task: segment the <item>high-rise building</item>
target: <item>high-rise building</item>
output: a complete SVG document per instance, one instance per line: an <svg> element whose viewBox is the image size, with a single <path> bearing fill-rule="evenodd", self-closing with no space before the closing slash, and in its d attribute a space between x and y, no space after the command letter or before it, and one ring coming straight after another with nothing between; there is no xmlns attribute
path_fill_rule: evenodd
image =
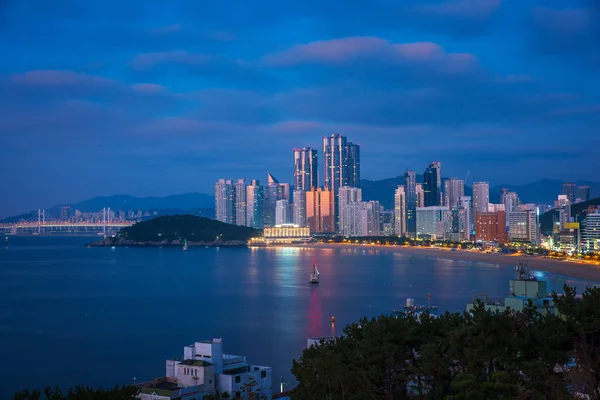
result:
<svg viewBox="0 0 600 400"><path fill-rule="evenodd" d="M446 233L451 231L451 221L448 207L442 206L433 206L429 207L416 207L417 237L428 237L433 239L444 240Z"/></svg>
<svg viewBox="0 0 600 400"><path fill-rule="evenodd" d="M291 219L292 214L290 211L290 204L288 200L283 199L276 201L276 210L275 225L278 226L291 223Z"/></svg>
<svg viewBox="0 0 600 400"><path fill-rule="evenodd" d="M362 202L363 207L362 214L362 219L361 223L363 232L362 236L381 236L380 225L380 220L381 206L378 201L369 201L367 202Z"/></svg>
<svg viewBox="0 0 600 400"><path fill-rule="evenodd" d="M476 220L475 224L476 236L476 240L486 242L497 242L500 244L506 244L508 240L506 229L506 215L504 211L492 212L481 212L477 211L475 216Z"/></svg>
<svg viewBox="0 0 600 400"><path fill-rule="evenodd" d="M247 202L246 200L247 196L246 183L245 179L240 179L235 183L236 201L236 225L243 226L248 226L247 221Z"/></svg>
<svg viewBox="0 0 600 400"><path fill-rule="evenodd" d="M441 162L432 162L425 171L423 177L424 206L427 207L437 206L441 206Z"/></svg>
<svg viewBox="0 0 600 400"><path fill-rule="evenodd" d="M311 233L331 233L335 232L334 215L334 196L331 190L318 188L306 192L306 215L307 223L310 229Z"/></svg>
<svg viewBox="0 0 600 400"><path fill-rule="evenodd" d="M424 202L424 194L423 185L420 183L416 183L415 185L416 203L416 207L425 207Z"/></svg>
<svg viewBox="0 0 600 400"><path fill-rule="evenodd" d="M386 210L382 208L380 215L380 231L383 236L394 236L395 216L394 210Z"/></svg>
<svg viewBox="0 0 600 400"><path fill-rule="evenodd" d="M279 200L290 200L290 185L287 183L280 183L274 176L269 173L268 176L268 182L264 198L263 225L267 227L275 226L275 218L276 202Z"/></svg>
<svg viewBox="0 0 600 400"><path fill-rule="evenodd" d="M347 180L346 185L352 187L360 187L360 145L352 143L347 143Z"/></svg>
<svg viewBox="0 0 600 400"><path fill-rule="evenodd" d="M576 198L583 202L586 201L590 200L591 198L590 186L578 186L576 190Z"/></svg>
<svg viewBox="0 0 600 400"><path fill-rule="evenodd" d="M331 134L333 135L323 137L323 180L324 188L329 190L333 193L334 199L334 221L336 229L339 225L339 200L338 198L339 188L345 186L358 187L360 182L360 147L352 143L348 143L345 136L338 134Z"/></svg>
<svg viewBox="0 0 600 400"><path fill-rule="evenodd" d="M306 212L306 192L303 190L295 190L293 196L293 223L301 227L307 227Z"/></svg>
<svg viewBox="0 0 600 400"><path fill-rule="evenodd" d="M600 208L595 210L590 210L587 214L585 221L585 227L583 230L582 239L582 243L586 251L591 252L600 252Z"/></svg>
<svg viewBox="0 0 600 400"><path fill-rule="evenodd" d="M508 225L509 229L508 234L511 242L526 242L535 245L539 245L539 238L538 229L539 223L537 209L532 210L524 208L523 209L511 212L507 214Z"/></svg>
<svg viewBox="0 0 600 400"><path fill-rule="evenodd" d="M489 196L489 182L474 182L473 187L473 214L476 214L478 212L488 212Z"/></svg>
<svg viewBox="0 0 600 400"><path fill-rule="evenodd" d="M405 188L403 185L399 185L395 191L395 195L394 222L394 231L395 235L400 237L405 236L407 232L406 221L406 197Z"/></svg>
<svg viewBox="0 0 600 400"><path fill-rule="evenodd" d="M223 179L219 179L215 186L215 212L217 220L225 223L232 224L236 224L236 193L235 186L232 180Z"/></svg>
<svg viewBox="0 0 600 400"><path fill-rule="evenodd" d="M444 205L449 207L450 209L458 206L459 201L460 197L464 196L464 181L456 178L450 178L444 181Z"/></svg>
<svg viewBox="0 0 600 400"><path fill-rule="evenodd" d="M350 203L362 202L362 191L360 188L356 188L347 186L339 187L339 233L343 236L355 236L349 232L351 232L351 224L352 222L348 207Z"/></svg>
<svg viewBox="0 0 600 400"><path fill-rule="evenodd" d="M562 194L567 196L568 199L571 204L574 204L575 202L576 188L576 184L572 182L564 182L562 186Z"/></svg>
<svg viewBox="0 0 600 400"><path fill-rule="evenodd" d="M307 147L299 149L294 149L294 190L300 190L307 191L318 187L318 159L317 150Z"/></svg>
<svg viewBox="0 0 600 400"><path fill-rule="evenodd" d="M471 233L473 229L473 221L472 212L471 197L469 196L462 196L459 200L458 208L464 210L464 230L463 235L461 239L464 240L469 240Z"/></svg>
<svg viewBox="0 0 600 400"><path fill-rule="evenodd" d="M247 206L246 223L247 225L256 229L263 229L264 194L264 188L260 184L258 180L252 180L251 184L246 187L246 198Z"/></svg>
<svg viewBox="0 0 600 400"><path fill-rule="evenodd" d="M71 207L69 206L64 206L62 207L61 208L61 215L60 219L64 221L69 221L71 217Z"/></svg>
<svg viewBox="0 0 600 400"><path fill-rule="evenodd" d="M507 188L503 188L501 194L501 203L504 204L506 213L513 212L519 210L520 200L516 192L509 192Z"/></svg>
<svg viewBox="0 0 600 400"><path fill-rule="evenodd" d="M405 174L405 182L404 187L406 206L406 215L405 219L406 227L406 233L411 237L415 237L417 232L416 221L417 196L416 181L416 177L414 171L408 170Z"/></svg>

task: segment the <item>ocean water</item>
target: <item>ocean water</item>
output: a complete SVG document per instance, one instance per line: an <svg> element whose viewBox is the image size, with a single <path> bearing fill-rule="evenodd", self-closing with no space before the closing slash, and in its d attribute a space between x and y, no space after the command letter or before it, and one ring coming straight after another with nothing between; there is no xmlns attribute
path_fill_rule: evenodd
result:
<svg viewBox="0 0 600 400"><path fill-rule="evenodd" d="M278 389L280 377L293 384L292 360L300 356L308 337L341 333L344 326L365 316L374 316L401 308L407 297L413 297L418 304L427 304L427 292L431 293L431 302L443 310L462 311L475 293L485 293L494 298L502 298L508 293L508 280L514 277L513 266L433 257L396 254L371 248L356 250L347 249L263 248L191 248L186 253L179 249L153 248L86 248L84 244L97 239L76 237L11 237L9 245L0 247L0 361L0 399L9 398L16 391L47 386L69 387L78 384L106 387L164 376L165 359L182 355L184 345L215 337L223 337L225 352L247 356L250 363L273 366L274 390ZM564 283L581 288L595 283L539 271L536 275L548 281L549 290L560 290ZM311 285L306 282L314 260L319 261L320 285Z"/></svg>

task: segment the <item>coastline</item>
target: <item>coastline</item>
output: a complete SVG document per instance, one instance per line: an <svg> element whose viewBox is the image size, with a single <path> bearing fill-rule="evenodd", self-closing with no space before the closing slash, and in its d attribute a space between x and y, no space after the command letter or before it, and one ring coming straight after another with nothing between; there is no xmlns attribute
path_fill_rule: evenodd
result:
<svg viewBox="0 0 600 400"><path fill-rule="evenodd" d="M169 241L155 242L140 242L122 239L115 240L110 238L109 238L87 244L86 247L128 247L151 248L182 248L183 244ZM187 242L188 247L248 247L246 241L213 241L211 242Z"/></svg>
<svg viewBox="0 0 600 400"><path fill-rule="evenodd" d="M457 251L453 251L436 248L390 245L368 245L352 244L330 243L310 243L306 244L273 246L274 247L299 247L317 249L346 249L357 250L374 249L396 253L451 258L472 261L476 261L509 265L515 265L519 259L523 259L531 269L553 273L596 282L600 285L600 265L588 264L549 258L541 256L527 256L521 257L507 254L497 253L488 253L472 252L463 250Z"/></svg>

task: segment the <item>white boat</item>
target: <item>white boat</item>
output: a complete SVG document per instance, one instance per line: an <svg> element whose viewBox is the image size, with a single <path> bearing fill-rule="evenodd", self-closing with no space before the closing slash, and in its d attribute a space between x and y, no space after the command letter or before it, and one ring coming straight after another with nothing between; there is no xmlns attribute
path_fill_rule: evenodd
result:
<svg viewBox="0 0 600 400"><path fill-rule="evenodd" d="M318 284L319 282L319 270L318 272L317 266L316 259L313 264L313 272L309 274L309 283Z"/></svg>
<svg viewBox="0 0 600 400"><path fill-rule="evenodd" d="M187 251L188 249L187 240L185 240L184 243L183 247L183 251Z"/></svg>

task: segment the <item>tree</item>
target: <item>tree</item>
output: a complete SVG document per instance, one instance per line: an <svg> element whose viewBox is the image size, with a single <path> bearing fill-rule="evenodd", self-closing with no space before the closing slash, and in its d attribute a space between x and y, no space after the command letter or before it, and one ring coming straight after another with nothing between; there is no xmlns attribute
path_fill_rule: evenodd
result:
<svg viewBox="0 0 600 400"><path fill-rule="evenodd" d="M95 389L89 387L79 386L70 389L64 394L60 388L53 389L47 386L42 393L38 390L31 391L27 390L17 393L13 396L13 400L127 400L134 399L139 392L138 387L124 385L122 386L116 386L115 388L106 390L101 388Z"/></svg>

